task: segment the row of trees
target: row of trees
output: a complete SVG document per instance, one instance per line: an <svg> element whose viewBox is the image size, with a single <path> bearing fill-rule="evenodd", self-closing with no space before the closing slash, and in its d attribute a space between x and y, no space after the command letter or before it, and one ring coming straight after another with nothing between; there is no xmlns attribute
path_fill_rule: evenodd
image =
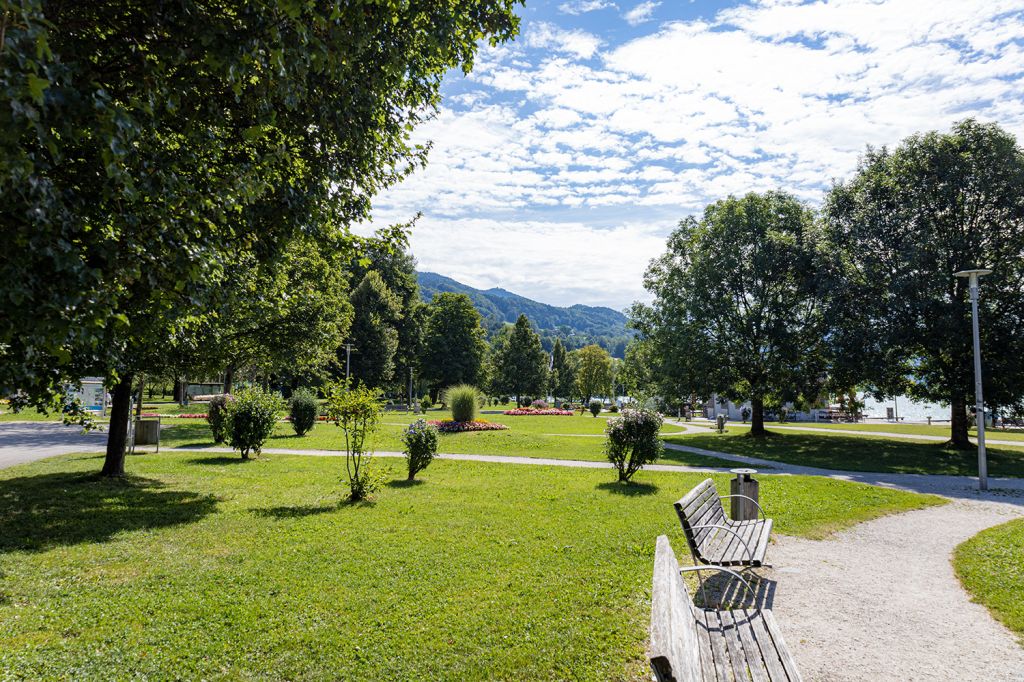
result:
<svg viewBox="0 0 1024 682"><path fill-rule="evenodd" d="M726 198L707 207L702 216L684 219L670 237L666 253L650 263L644 283L655 299L651 305L633 305L630 318L643 335L626 353L641 370L634 380L680 402L717 394L732 400L751 400L753 435L764 435L763 416L765 401L818 402L822 396L849 395L859 387L880 396L904 395L951 404L951 442L957 446L969 445L966 406L973 390L970 308L966 282L952 273L974 267L990 267L994 272L983 280L980 312L986 400L990 408L1005 409L1024 401L1024 164L1024 155L1013 136L995 126L966 120L945 134L936 132L910 137L895 149L867 149L852 180L834 184L818 214L787 193L773 192Z"/></svg>

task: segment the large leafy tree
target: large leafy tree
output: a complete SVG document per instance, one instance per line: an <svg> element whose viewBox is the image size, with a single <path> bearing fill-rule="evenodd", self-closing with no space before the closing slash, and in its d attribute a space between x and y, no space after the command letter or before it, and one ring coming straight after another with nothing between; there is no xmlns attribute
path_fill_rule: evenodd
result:
<svg viewBox="0 0 1024 682"><path fill-rule="evenodd" d="M654 296L653 308L637 316L655 340L652 351L662 362L662 369L672 368L684 385L683 394L705 394L711 390L734 400L750 400L752 407L752 436L764 436L763 416L765 399L792 400L803 394L815 397L825 365L823 316L816 292L816 235L812 213L794 197L777 191L724 199L708 206L701 218L685 218L669 238L667 253L651 262L644 283Z"/></svg>
<svg viewBox="0 0 1024 682"><path fill-rule="evenodd" d="M434 392L458 384L480 385L484 378L484 365L487 349L484 330L481 324L481 316L467 295L448 292L437 294L428 306L428 314L423 339L423 346L420 361L422 377L429 382Z"/></svg>
<svg viewBox="0 0 1024 682"><path fill-rule="evenodd" d="M574 393L574 386L575 378L572 365L565 347L560 339L556 337L552 350L550 378L551 394L557 398L571 398Z"/></svg>
<svg viewBox="0 0 1024 682"><path fill-rule="evenodd" d="M155 358L167 335L202 320L211 287L218 287L241 253L272 262L294 236L331 237L369 215L371 197L425 161L426 147L410 144L409 132L437 107L441 77L455 65L468 70L481 39L507 40L517 27L513 0L351 3L325 0L184 1L66 2L12 0L0 12L0 222L4 225L5 253L0 270L5 286L0 306L0 391L16 391L36 405L49 406L68 381L93 372L109 377L114 400L104 473L123 474L125 429L132 376L143 358Z"/></svg>
<svg viewBox="0 0 1024 682"><path fill-rule="evenodd" d="M633 398L650 397L657 389L657 382L655 376L655 365L652 357L653 345L650 339L640 338L635 338L628 343L625 350L625 357L623 361L617 378L628 395Z"/></svg>
<svg viewBox="0 0 1024 682"><path fill-rule="evenodd" d="M588 403L593 396L600 395L610 395L613 387L612 362L611 357L605 349L595 344L591 344L572 353L573 359L576 391L584 404Z"/></svg>
<svg viewBox="0 0 1024 682"><path fill-rule="evenodd" d="M534 331L526 314L521 314L507 335L499 337L493 351L493 361L494 375L492 379L495 391L499 393L509 393L515 396L518 404L522 404L522 398L528 395L537 396L545 390L548 373L548 355L543 351L539 335Z"/></svg>
<svg viewBox="0 0 1024 682"><path fill-rule="evenodd" d="M393 379L395 368L395 356L398 349L399 335L396 326L402 315L401 300L386 285L378 272L370 270L364 277L352 296L354 319L349 340L356 348L351 354L351 377L372 388L380 388ZM345 351L343 347L339 352L344 357Z"/></svg>
<svg viewBox="0 0 1024 682"><path fill-rule="evenodd" d="M1024 212L1024 153L1013 136L998 127L968 120L954 126L949 133L932 132L908 138L895 149L867 150L854 177L834 187L826 198L825 213L831 261L827 282L838 376L851 386L866 381L873 393L893 395L905 391L915 398L951 404L951 440L954 445L969 446L966 405L973 394L972 336L967 281L953 276L954 271L977 267L990 267L994 273L981 281L980 320L985 399L990 406L1009 406L1024 398Z"/></svg>

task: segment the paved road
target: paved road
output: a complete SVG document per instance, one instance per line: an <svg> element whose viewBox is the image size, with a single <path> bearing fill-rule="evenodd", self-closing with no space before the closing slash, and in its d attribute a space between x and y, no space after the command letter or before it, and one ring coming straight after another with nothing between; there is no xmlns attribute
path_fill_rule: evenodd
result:
<svg viewBox="0 0 1024 682"><path fill-rule="evenodd" d="M51 422L0 422L0 469L57 455L75 452L102 450L105 446L107 433L95 431L83 434L81 427L73 427Z"/></svg>

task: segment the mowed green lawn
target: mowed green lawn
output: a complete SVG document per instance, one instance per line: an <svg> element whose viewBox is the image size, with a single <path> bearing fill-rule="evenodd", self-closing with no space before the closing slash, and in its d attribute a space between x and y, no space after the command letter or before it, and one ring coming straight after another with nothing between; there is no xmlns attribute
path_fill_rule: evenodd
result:
<svg viewBox="0 0 1024 682"><path fill-rule="evenodd" d="M508 425L508 430L445 434L440 435L439 452L457 454L476 454L605 461L604 434L607 419L584 416L511 416L485 414L483 418ZM280 423L265 447L296 450L342 450L344 437L338 427L329 423L318 423L313 431L301 437L296 436L290 424ZM184 421L162 431L163 446L213 447L211 433L205 421ZM372 441L377 451L403 451L401 435L406 425L417 417L403 413L385 413L379 432ZM734 467L736 463L727 460L666 450L663 463L715 467ZM666 423L661 431L666 434L683 433L681 428ZM449 418L451 413L434 410L427 414L430 419Z"/></svg>
<svg viewBox="0 0 1024 682"><path fill-rule="evenodd" d="M958 546L953 557L954 569L964 586L976 601L986 606L998 620L1017 633L1024 646L1024 519L1018 519L983 531Z"/></svg>
<svg viewBox="0 0 1024 682"><path fill-rule="evenodd" d="M823 429L839 431L896 433L908 435L920 435L949 438L950 430L948 423L942 424L874 423L837 423L815 422L799 422L792 421L782 424L775 422L766 422L766 428L784 426L788 430L803 428ZM988 428L985 433L988 439L1021 441L1024 445L1024 429L1014 428ZM730 422L729 427L749 428L749 424ZM972 438L976 436L976 430L972 428L968 431Z"/></svg>
<svg viewBox="0 0 1024 682"><path fill-rule="evenodd" d="M98 480L99 455L71 455L0 471L0 677L14 679L373 679L640 680L649 677L645 657L654 538L667 532L682 557L685 547L671 503L703 478L700 474L642 472L633 487L612 482L612 471L437 461L423 475L423 483L408 486L399 474L370 504L342 505L341 458L272 455L248 463L221 454L167 451L129 458L130 478L123 482ZM879 515L943 502L936 498L820 478L763 476L760 495L779 532L814 538Z"/></svg>
<svg viewBox="0 0 1024 682"><path fill-rule="evenodd" d="M665 442L722 452L756 457L793 464L840 470L903 473L966 475L977 475L977 450L955 450L944 447L942 443L880 437L804 433L776 430L767 438L752 438L746 429L733 428L723 434L711 433L666 436ZM993 476L1024 477L1024 449L1007 446L987 447L989 474Z"/></svg>

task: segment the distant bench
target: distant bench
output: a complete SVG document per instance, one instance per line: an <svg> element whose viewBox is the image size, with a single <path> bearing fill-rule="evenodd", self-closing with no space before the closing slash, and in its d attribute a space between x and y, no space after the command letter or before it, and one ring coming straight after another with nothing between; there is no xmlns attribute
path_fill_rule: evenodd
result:
<svg viewBox="0 0 1024 682"><path fill-rule="evenodd" d="M759 567L763 566L772 527L772 519L766 518L759 504L750 497L739 495L718 496L713 479L707 478L674 504L695 563L720 566ZM762 518L753 520L735 521L726 516L722 502L723 498L740 498L756 507Z"/></svg>
<svg viewBox="0 0 1024 682"><path fill-rule="evenodd" d="M693 603L680 572L679 564L666 536L658 536L653 578L650 636L650 664L658 682L736 682L748 680L770 682L799 682L801 678L770 610L747 608L724 611L697 608Z"/></svg>

